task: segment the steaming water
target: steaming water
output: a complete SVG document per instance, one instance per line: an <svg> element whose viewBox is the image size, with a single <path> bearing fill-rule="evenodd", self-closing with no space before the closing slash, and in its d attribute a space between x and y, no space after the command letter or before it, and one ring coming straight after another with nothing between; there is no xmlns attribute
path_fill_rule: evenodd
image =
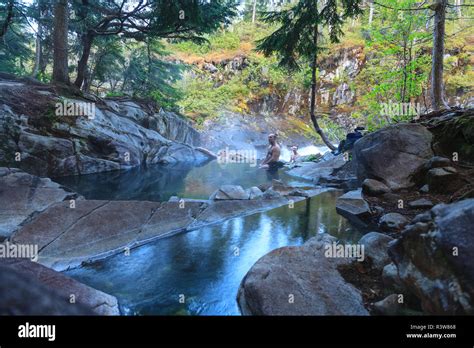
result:
<svg viewBox="0 0 474 348"><path fill-rule="evenodd" d="M302 156L305 156L313 154L323 154L328 151L329 151L329 148L325 146L319 146L309 145L311 146L306 146L298 149L298 153ZM291 151L290 147L284 146L282 146L280 159L286 162L290 161L292 151Z"/></svg>

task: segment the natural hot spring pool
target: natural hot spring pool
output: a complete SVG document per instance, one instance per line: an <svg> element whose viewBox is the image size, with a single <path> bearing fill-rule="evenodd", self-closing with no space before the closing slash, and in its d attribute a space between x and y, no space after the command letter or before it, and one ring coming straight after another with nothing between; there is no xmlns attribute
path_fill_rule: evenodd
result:
<svg viewBox="0 0 474 348"><path fill-rule="evenodd" d="M275 177L270 177L266 171L246 164L219 164L215 160L201 167L152 165L145 169L140 168L124 171L55 178L55 181L68 187L81 194L87 199L122 200L135 200L166 201L172 196L200 199L206 199L223 184L241 185L246 188L270 181ZM293 186L303 186L312 185L308 181L291 177L281 170L277 178Z"/></svg>
<svg viewBox="0 0 474 348"><path fill-rule="evenodd" d="M328 232L344 241L355 241L362 237L360 233L335 211L335 200L342 192L334 191L327 191L309 200L296 203L292 209L286 206L249 216L236 218L219 225L209 227L163 239L131 250L130 255L121 254L65 273L86 284L116 296L125 315L239 315L236 296L240 282L252 265L263 255L276 248L289 245L298 245L318 233ZM184 296L185 303L180 303Z"/></svg>

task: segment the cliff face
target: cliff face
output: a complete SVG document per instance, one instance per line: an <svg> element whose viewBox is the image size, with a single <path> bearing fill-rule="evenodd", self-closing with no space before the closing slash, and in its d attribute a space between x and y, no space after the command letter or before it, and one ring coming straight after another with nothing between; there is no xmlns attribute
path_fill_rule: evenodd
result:
<svg viewBox="0 0 474 348"><path fill-rule="evenodd" d="M265 80L265 66L256 68L255 64L260 64L252 56L239 53L233 58L227 58L219 61L213 60L202 62L194 66L193 73L195 77L206 81L210 80L218 87L223 85L238 75L247 76L242 82L249 86L258 83L261 93L251 93L244 101L245 107L241 113L247 115L249 119L255 119L254 123L261 124L263 119L270 120L264 132L275 131L281 133L291 133L291 129L298 123L302 126L309 125L309 131L299 129L288 138L298 138L298 133L305 133L309 141L318 141L318 137L310 132L312 128L308 115L310 90L297 85L289 79L283 88L271 85L269 81ZM370 81L376 59L374 49L355 44L340 47L324 54L319 60L318 66L319 70L317 92L317 113L328 121L332 125L322 124L329 134L336 133L333 139L343 136L347 132L359 125L364 125L367 121L364 109L361 105L367 105L367 91L371 90ZM468 107L473 101L473 94L469 89L463 88L453 89L450 77L451 69L446 69L446 94L450 105ZM448 63L463 70L465 52L460 49L454 49L446 51L446 59ZM423 95L418 98L413 98L409 101L424 111L429 95ZM219 128L224 124L221 117L208 120L205 124L205 131L216 124ZM389 96L384 104L392 103ZM402 63L394 61L394 67ZM456 77L465 76L458 72ZM335 133L331 127L339 130ZM256 126L254 131L259 132ZM245 73L249 70L253 73ZM255 80L251 79L256 76Z"/></svg>
<svg viewBox="0 0 474 348"><path fill-rule="evenodd" d="M67 98L50 86L24 80L14 80L5 76L0 76L0 163L7 166L18 167L30 173L41 176L61 176L93 173L131 168L139 165L156 163L171 164L181 163L190 164L200 164L209 160L209 156L193 147L199 145L199 134L183 119L172 113L154 110L152 107L129 100L104 100L89 96L85 99L75 96Z"/></svg>

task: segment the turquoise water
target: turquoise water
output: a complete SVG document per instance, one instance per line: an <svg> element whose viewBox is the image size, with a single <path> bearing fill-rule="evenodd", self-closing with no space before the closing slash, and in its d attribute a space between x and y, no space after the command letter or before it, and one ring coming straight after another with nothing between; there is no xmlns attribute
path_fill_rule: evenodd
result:
<svg viewBox="0 0 474 348"><path fill-rule="evenodd" d="M239 284L247 272L258 259L275 248L291 245L299 245L319 233L327 232L344 241L356 241L361 237L361 233L355 229L335 211L335 200L342 192L328 191L310 199L295 204L293 208L285 206L266 212L233 219L221 224L159 240L136 249L132 249L130 255L121 254L65 273L80 281L117 297L120 304L122 313L129 315L239 315L236 299Z"/></svg>

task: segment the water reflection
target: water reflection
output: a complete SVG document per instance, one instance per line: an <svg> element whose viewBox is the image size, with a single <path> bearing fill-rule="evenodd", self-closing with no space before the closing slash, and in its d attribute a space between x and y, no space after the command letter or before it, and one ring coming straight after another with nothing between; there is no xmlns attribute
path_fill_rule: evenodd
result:
<svg viewBox="0 0 474 348"><path fill-rule="evenodd" d="M128 171L112 172L56 178L54 180L78 192L88 199L123 200L137 200L166 201L172 196L201 199L207 199L216 189L225 184L240 185L246 188L267 182L276 177L268 176L268 171L254 167L244 163L222 164L213 161L201 167L177 166L168 166L154 165L147 168L135 168ZM301 186L308 185L308 181L288 177L281 169L278 178L295 186Z"/></svg>
<svg viewBox="0 0 474 348"><path fill-rule="evenodd" d="M299 245L318 233L328 232L344 241L357 241L362 235L335 211L335 199L341 192L330 191L306 201L296 203L292 209L287 206L281 207L267 212L234 219L217 226L208 227L157 241L131 251L130 256L119 255L83 268L66 272L69 275L96 288L117 296L124 311L129 314L142 315L158 314L227 315L239 314L237 304L235 299L240 282L246 273L261 256L278 247L290 245ZM185 303L180 303L180 294L185 296Z"/></svg>

